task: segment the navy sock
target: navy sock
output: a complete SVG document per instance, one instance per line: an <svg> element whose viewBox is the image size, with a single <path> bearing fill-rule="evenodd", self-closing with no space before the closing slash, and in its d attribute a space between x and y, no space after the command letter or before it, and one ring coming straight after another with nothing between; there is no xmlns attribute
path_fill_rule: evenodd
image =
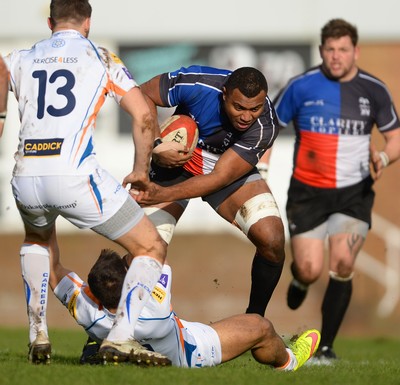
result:
<svg viewBox="0 0 400 385"><path fill-rule="evenodd" d="M331 277L326 291L322 305L322 320L321 339L320 346L326 346L333 347L333 342L337 334L349 305L352 293L352 281L351 279L344 281L337 280Z"/></svg>
<svg viewBox="0 0 400 385"><path fill-rule="evenodd" d="M264 316L266 308L280 278L283 268L283 263L275 263L267 260L256 253L253 260L251 275L252 281L249 303L246 313L256 313Z"/></svg>

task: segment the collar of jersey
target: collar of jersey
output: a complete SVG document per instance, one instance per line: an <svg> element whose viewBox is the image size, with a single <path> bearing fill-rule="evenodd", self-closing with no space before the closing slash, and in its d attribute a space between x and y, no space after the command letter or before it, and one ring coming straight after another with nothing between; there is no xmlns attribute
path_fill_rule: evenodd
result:
<svg viewBox="0 0 400 385"><path fill-rule="evenodd" d="M83 37L83 36L80 32L70 29L72 30L64 30L55 32L52 36L55 37L63 37L72 36L79 37Z"/></svg>

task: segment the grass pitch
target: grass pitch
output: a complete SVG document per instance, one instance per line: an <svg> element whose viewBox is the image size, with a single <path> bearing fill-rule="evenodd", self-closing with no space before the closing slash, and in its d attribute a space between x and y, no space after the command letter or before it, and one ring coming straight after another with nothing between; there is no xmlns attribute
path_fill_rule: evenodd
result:
<svg viewBox="0 0 400 385"><path fill-rule="evenodd" d="M339 338L334 349L341 358L332 366L315 366L303 367L295 372L279 372L255 362L249 353L229 362L213 368L195 369L185 369L172 367L164 368L141 368L126 364L102 366L81 366L78 362L82 347L86 340L85 334L79 330L49 330L53 348L52 363L47 366L38 366L30 364L27 359L27 329L12 329L0 328L0 384L37 385L55 384L60 385L82 384L87 385L112 385L129 384L152 385L165 384L181 385L202 384L223 385L263 385L267 384L294 385L400 385L400 339L347 339Z"/></svg>

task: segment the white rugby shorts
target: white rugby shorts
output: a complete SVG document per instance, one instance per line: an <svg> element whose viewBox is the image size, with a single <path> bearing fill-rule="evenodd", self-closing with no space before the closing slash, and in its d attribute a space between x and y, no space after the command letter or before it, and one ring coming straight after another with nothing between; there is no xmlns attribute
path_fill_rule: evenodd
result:
<svg viewBox="0 0 400 385"><path fill-rule="evenodd" d="M53 224L59 214L79 228L91 228L102 224L114 216L125 203L130 200L129 204L131 208L129 216L123 216L123 223L118 224L124 228L132 228L142 219L144 212L117 180L105 170L100 168L90 175L36 176L14 176L11 182L13 194L22 218L26 222L35 226L44 228ZM106 236L115 239L111 234L103 234Z"/></svg>

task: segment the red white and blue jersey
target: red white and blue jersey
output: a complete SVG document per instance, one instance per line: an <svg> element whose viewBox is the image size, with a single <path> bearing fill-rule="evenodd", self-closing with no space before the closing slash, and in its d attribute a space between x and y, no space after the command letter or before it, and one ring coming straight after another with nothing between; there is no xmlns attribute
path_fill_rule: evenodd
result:
<svg viewBox="0 0 400 385"><path fill-rule="evenodd" d="M98 166L95 154L93 136L97 115L107 96L111 96L119 103L124 95L137 84L119 58L108 50L99 47L75 30L64 30L53 34L51 38L40 41L29 50L15 50L5 58L10 74L10 87L18 101L21 124L19 136L20 140L16 157L15 176L72 175L89 175Z"/></svg>
<svg viewBox="0 0 400 385"><path fill-rule="evenodd" d="M357 184L370 174L369 163L370 153L369 149L372 130L375 124L381 133L400 127L399 120L388 89L380 80L364 71L360 70L354 78L346 83L330 79L325 75L320 67L316 67L292 79L276 98L275 106L280 125L284 127L292 120L295 125L296 139L294 156L293 177L305 184L321 188L339 188Z"/></svg>
<svg viewBox="0 0 400 385"><path fill-rule="evenodd" d="M194 175L210 173L221 155L229 148L233 149L238 155L252 165L256 165L263 154L273 143L278 134L277 120L273 106L269 98L265 99L264 111L253 125L243 132L236 130L229 121L223 108L223 86L232 71L202 66L191 66L161 75L160 84L160 95L165 106L176 107L176 113L190 116L196 121L199 131L199 138L197 146L191 159L185 164L184 168Z"/></svg>

